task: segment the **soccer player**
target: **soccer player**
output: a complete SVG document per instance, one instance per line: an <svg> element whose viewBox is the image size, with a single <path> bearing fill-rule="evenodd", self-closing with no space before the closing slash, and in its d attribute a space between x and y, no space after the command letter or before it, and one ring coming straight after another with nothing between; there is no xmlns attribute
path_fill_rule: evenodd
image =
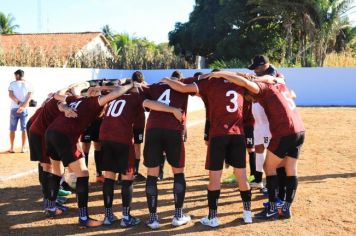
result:
<svg viewBox="0 0 356 236"><path fill-rule="evenodd" d="M286 200L279 214L281 218L292 218L291 208L297 189L298 182L297 173L297 161L300 154L301 148L304 142L305 131L303 122L296 108L296 106L289 92L284 84L280 84L276 85L250 81L243 77L230 72L219 72L205 77L223 77L231 82L248 89L251 94L251 99L258 101L265 110L270 126L272 137L268 147L266 159L264 167L267 177L267 184L269 200L269 206L255 216L261 219L275 219L279 216L276 204L276 194L278 187L277 169L283 161L286 172Z"/></svg>
<svg viewBox="0 0 356 236"><path fill-rule="evenodd" d="M157 202L158 196L157 183L161 161L162 152L166 153L167 162L171 165L174 176L173 190L175 207L175 213L172 221L172 225L179 226L187 223L191 221L190 216L183 214L183 206L186 188L186 183L184 174L185 158L185 150L183 141L185 120L188 98L188 94L184 94L174 91L167 85L160 83L150 85L148 89L144 90L146 98L163 103L172 107L181 109L183 113L183 120L179 122L172 114L151 110L146 125L146 131L144 151L144 164L147 168L146 191L147 202L149 210L149 219L146 224L150 229L157 229L160 227L157 213Z"/></svg>
<svg viewBox="0 0 356 236"><path fill-rule="evenodd" d="M45 132L48 126L63 112L66 117L72 118L76 117L75 111L64 104L59 102L57 99L64 99L64 95L60 94L56 95L56 98L53 97L54 94L50 94L37 113L37 116L35 120L30 123L32 123L29 129L29 137L30 151L31 161L39 161L39 181L41 185L42 189L44 203L45 215L48 217L53 217L69 209L57 204L49 205L49 194L48 178L51 174L51 169L52 169L49 156L47 154L45 146ZM58 196L54 196L55 198Z"/></svg>
<svg viewBox="0 0 356 236"><path fill-rule="evenodd" d="M187 85L167 79L162 80L169 85L172 89L185 93L199 93L209 108L209 116L210 124L208 150L205 168L209 171L208 200L209 212L208 216L201 219L200 222L205 225L212 227L220 226L217 216L217 205L220 194L221 185L220 183L224 161L234 168L234 172L238 181L243 205L243 219L245 223L252 223L251 202L251 193L246 174L246 148L245 137L243 134L243 123L242 118L243 96L245 89L223 80L210 80L206 79L200 80L196 83Z"/></svg>
<svg viewBox="0 0 356 236"><path fill-rule="evenodd" d="M85 128L97 118L102 111L105 104L122 95L134 87L134 83L132 83L127 85L118 87L108 94L101 96L86 97L70 96L65 98L64 101L72 108L76 110L78 117L74 118L68 118L60 114L48 128L45 135L46 139L46 144L47 150L50 155L53 169L53 174L49 179L50 192L49 203L52 205L58 192L62 171L60 167L60 161L62 161L64 166L69 166L73 171L77 177L76 188L77 200L79 211L79 225L85 227L93 227L100 226L103 222L90 219L88 211L88 186L89 174L85 161L77 149L78 140ZM82 89L89 88L89 83L85 82ZM80 94L80 92L74 91L73 94Z"/></svg>
<svg viewBox="0 0 356 236"><path fill-rule="evenodd" d="M181 110L161 103L149 100L144 100L144 97L135 90L131 91L116 99L111 101L106 108L104 117L100 131L100 139L102 143L103 151L103 168L105 171L105 179L103 187L103 193L105 209L105 214L104 225L111 225L116 219L112 210L112 206L114 191L114 185L116 177L116 173L120 173L122 181L121 184L122 188L121 192L122 200L122 212L123 216L121 222L121 227L128 227L136 225L140 223L140 219L131 216L130 213L132 198L134 173L135 169L135 159L132 128L135 120L142 107L142 105L151 109L165 112L169 112L180 119L182 115Z"/></svg>
<svg viewBox="0 0 356 236"><path fill-rule="evenodd" d="M134 146L135 152L135 163L134 176L134 180L138 182L144 181L147 179L139 172L139 168L141 156L141 145L143 142L144 132L146 120L144 109L140 105L139 110L139 111L134 122L133 127ZM136 71L132 74L131 78L133 81L138 83L145 84L144 77L144 76L141 71Z"/></svg>
<svg viewBox="0 0 356 236"><path fill-rule="evenodd" d="M255 140L258 143L255 143L256 155L256 163L255 180L249 185L252 187L259 188L263 191L265 189L263 185L262 180L263 172L262 172L266 154L265 150L265 146L267 147L271 138L271 135L269 129L269 124L264 110L258 102L254 102L252 105L253 114L256 118L256 122L254 130ZM254 71L257 76L263 76L267 75L275 77L276 81L279 83L284 83L284 76L276 70L274 66L269 63L269 60L266 56L260 55L253 57L252 64L247 68ZM286 174L284 166L277 168L277 174L279 182L279 188L277 202L278 207L282 206L285 199L285 182ZM258 81L259 79L255 80Z"/></svg>

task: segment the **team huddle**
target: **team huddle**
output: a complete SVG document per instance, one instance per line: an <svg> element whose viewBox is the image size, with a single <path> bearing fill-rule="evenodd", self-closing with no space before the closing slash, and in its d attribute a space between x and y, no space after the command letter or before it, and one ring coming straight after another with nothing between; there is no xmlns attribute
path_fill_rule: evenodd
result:
<svg viewBox="0 0 356 236"><path fill-rule="evenodd" d="M209 171L209 181L207 189L208 215L199 221L204 225L215 227L219 226L218 215L218 202L220 194L223 165L232 167L237 180L243 207L242 219L246 223L253 223L253 216L251 209L251 188L265 189L262 183L262 172L266 173L266 192L268 199L262 212L255 214L254 218L267 220L292 217L291 206L295 196L298 184L297 171L297 162L304 140L304 126L293 99L295 95L285 84L284 77L273 68L265 56L256 56L249 69L256 71L254 75L245 73L215 70L208 74L196 73L193 77L183 78L178 71L171 76L151 85L144 83L142 72L135 72L131 79L103 80L94 80L74 84L49 95L47 99L30 119L27 126L29 138L31 160L39 162L39 181L42 188L45 215L50 218L58 217L69 209L57 198L65 168L77 178L75 187L79 216L79 225L83 227L94 227L113 224L118 219L112 210L115 184L119 173L122 201L122 216L120 227L131 227L139 224L142 220L130 214L133 197L133 182L137 179L146 181L146 196L149 215L145 225L152 229L160 228L158 213L158 181L162 176L164 159L171 167L174 175L173 188L175 212L172 221L172 226L180 226L190 222L191 218L183 209L187 184L184 173L186 155L185 150L188 95L200 97L204 103L206 111L204 136L207 146L205 169ZM106 217L101 221L92 219L89 215L88 203L89 187L88 156L89 148L87 144L94 140L97 181L103 182L103 210ZM144 164L147 168L147 178L139 174L140 143L144 142L143 154ZM249 183L246 168L246 152L249 152L251 173L254 177L253 183ZM92 129L98 130L95 138L91 137ZM145 126L145 111L149 113Z"/></svg>

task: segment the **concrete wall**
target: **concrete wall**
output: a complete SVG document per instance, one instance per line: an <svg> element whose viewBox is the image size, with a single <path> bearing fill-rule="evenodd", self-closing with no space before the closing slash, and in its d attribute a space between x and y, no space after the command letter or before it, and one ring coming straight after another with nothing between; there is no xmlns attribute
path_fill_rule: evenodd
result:
<svg viewBox="0 0 356 236"><path fill-rule="evenodd" d="M297 96L297 104L303 106L356 106L356 68L283 68L279 70L285 75L288 86L296 92ZM49 92L53 92L70 84L79 81L102 78L114 79L115 78L130 77L134 70L84 69L52 68L24 68L24 69L26 79L31 83L35 89L34 99L37 100L39 105L46 97ZM15 67L0 67L0 151L9 147L8 138L9 114L10 100L8 97L8 85L14 78L13 72L19 68ZM168 76L175 70L145 70L143 72L148 83L153 83L164 77ZM203 105L199 98L191 97L189 105L190 111L202 108ZM191 76L198 70L181 70L184 76ZM205 73L211 71L207 69L199 70ZM35 110L31 108L31 114ZM19 143L19 137L17 137L17 143ZM242 72L248 70L238 70Z"/></svg>

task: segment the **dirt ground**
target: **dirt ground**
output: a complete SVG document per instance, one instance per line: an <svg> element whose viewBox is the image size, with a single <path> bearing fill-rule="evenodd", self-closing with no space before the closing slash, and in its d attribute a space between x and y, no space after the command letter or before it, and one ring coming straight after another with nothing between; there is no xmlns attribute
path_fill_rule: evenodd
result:
<svg viewBox="0 0 356 236"><path fill-rule="evenodd" d="M290 220L278 220L270 222L256 221L248 226L241 222L242 208L241 200L236 186L230 185L223 185L218 209L221 226L215 230L202 225L197 221L207 213L207 202L206 195L207 173L204 169L206 147L202 139L203 123L198 121L204 117L203 111L190 114L188 118L191 123L195 124L188 129L188 142L186 146L186 168L187 190L185 205L185 212L190 214L193 219L191 223L183 227L173 228L170 224L174 209L172 186L172 174L167 165L165 169L165 179L159 183L159 206L158 210L161 221L161 229L154 231L149 230L143 223L138 227L127 229L121 229L118 224L108 227L102 227L94 229L81 229L76 225L77 219L77 214L74 194L70 196L70 201L67 205L73 209L59 218L51 220L45 219L41 210L41 196L36 173L9 180L4 180L18 171L23 173L36 168L36 164L28 161L28 154L0 154L0 235L116 235L120 234L131 235L173 235L180 234L193 235L197 234L208 235L356 235L356 167L356 141L352 138L356 133L356 108L300 108L306 127L306 140L299 163L299 186L293 210L294 218ZM93 158L91 158L90 212L92 217L96 219L103 219L103 202L100 184L94 183L94 169ZM133 210L132 214L146 221L147 213L144 183L139 183L134 186ZM253 200L252 205L254 213L260 211L265 198L257 191L253 191ZM115 191L114 209L117 215L121 217L121 199L118 187ZM224 170L224 177L231 173L231 169ZM141 172L146 172L142 166Z"/></svg>

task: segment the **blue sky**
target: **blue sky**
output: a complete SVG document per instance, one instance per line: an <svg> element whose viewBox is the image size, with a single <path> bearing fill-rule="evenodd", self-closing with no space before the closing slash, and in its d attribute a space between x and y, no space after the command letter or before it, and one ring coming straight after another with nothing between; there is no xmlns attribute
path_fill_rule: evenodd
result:
<svg viewBox="0 0 356 236"><path fill-rule="evenodd" d="M189 18L189 14L193 9L195 2L194 0L0 0L0 11L6 14L11 13L15 18L15 23L21 27L16 30L21 33L46 32L70 32L93 31L100 31L103 25L108 24L116 32L126 32L132 35L147 38L158 43L168 41L168 32L173 30L176 22L186 22ZM39 6L39 1L42 5L41 9L42 15L41 19L42 31L39 25Z"/></svg>

